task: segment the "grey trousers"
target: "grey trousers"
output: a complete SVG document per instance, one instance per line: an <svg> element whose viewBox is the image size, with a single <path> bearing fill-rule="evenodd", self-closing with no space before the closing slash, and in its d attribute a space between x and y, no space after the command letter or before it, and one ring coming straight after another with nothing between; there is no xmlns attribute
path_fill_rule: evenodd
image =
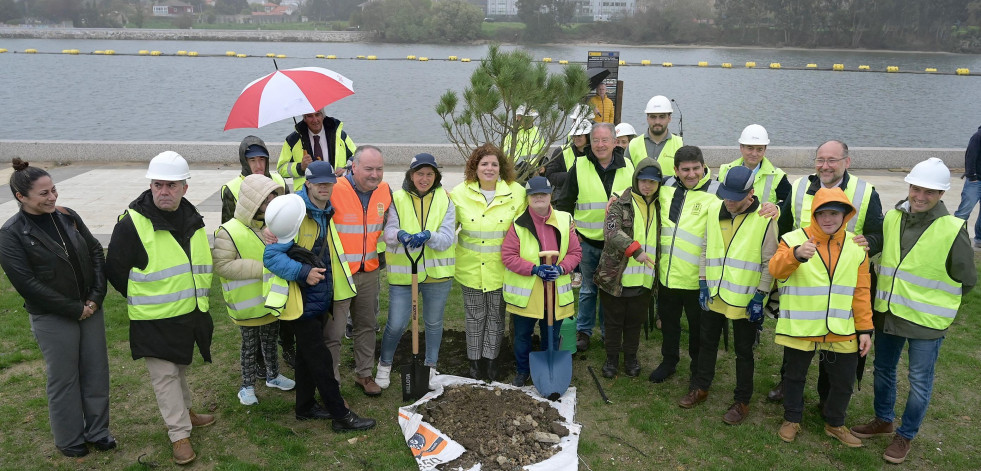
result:
<svg viewBox="0 0 981 471"><path fill-rule="evenodd" d="M496 359L499 354L505 328L503 293L502 289L484 292L480 290L462 286L465 314L465 329L467 345L467 356L469 360L480 360L481 358Z"/></svg>
<svg viewBox="0 0 981 471"><path fill-rule="evenodd" d="M99 309L90 317L82 321L55 315L30 315L31 328L46 363L47 393L50 424L57 448L65 448L99 440L109 436L109 371L103 310Z"/></svg>
<svg viewBox="0 0 981 471"><path fill-rule="evenodd" d="M186 371L189 365L179 365L166 360L149 357L144 357L157 401L160 412L168 429L168 434L172 443L185 438L189 438L192 428L189 411L192 405L190 392L186 378Z"/></svg>
<svg viewBox="0 0 981 471"><path fill-rule="evenodd" d="M341 343L343 339L348 316L353 320L353 343L355 370L358 377L372 377L375 358L376 329L379 312L380 268L370 272L359 272L352 275L358 295L349 299L333 302L332 315L325 322L323 331L325 343L331 354L335 379L340 382L339 366L341 355Z"/></svg>

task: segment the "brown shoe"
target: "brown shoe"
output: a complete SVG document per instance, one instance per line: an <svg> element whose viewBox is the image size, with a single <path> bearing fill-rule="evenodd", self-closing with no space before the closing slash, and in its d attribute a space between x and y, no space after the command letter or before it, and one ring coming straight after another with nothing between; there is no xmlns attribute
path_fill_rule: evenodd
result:
<svg viewBox="0 0 981 471"><path fill-rule="evenodd" d="M893 422L887 422L875 417L872 420L865 424L855 426L851 428L852 435L863 439L881 436L887 436L893 434L895 427Z"/></svg>
<svg viewBox="0 0 981 471"><path fill-rule="evenodd" d="M783 441L790 443L794 441L801 428L799 423L790 422L785 420L779 429L778 434Z"/></svg>
<svg viewBox="0 0 981 471"><path fill-rule="evenodd" d="M849 429L843 425L835 427L825 424L825 433L829 436L837 439L848 447L862 447L862 441L851 433Z"/></svg>
<svg viewBox="0 0 981 471"><path fill-rule="evenodd" d="M588 350L590 342L590 336L585 333L580 331L581 332L577 332L577 352L583 352Z"/></svg>
<svg viewBox="0 0 981 471"><path fill-rule="evenodd" d="M884 452L883 458L887 461L894 464L900 464L904 462L911 447L911 441L897 434L895 434L891 443Z"/></svg>
<svg viewBox="0 0 981 471"><path fill-rule="evenodd" d="M380 386L374 381L373 377L369 376L365 377L357 377L356 382L363 390L365 395L370 396L377 396L381 394L382 390Z"/></svg>
<svg viewBox="0 0 981 471"><path fill-rule="evenodd" d="M738 425L742 423L748 415L749 409L747 404L739 402L735 402L723 416L723 421L728 424L733 425Z"/></svg>
<svg viewBox="0 0 981 471"><path fill-rule="evenodd" d="M189 409L189 413L190 419L192 426L197 428L206 427L212 425L216 420L214 415L206 414L196 414L194 411Z"/></svg>
<svg viewBox="0 0 981 471"><path fill-rule="evenodd" d="M197 457L192 447L189 438L184 438L172 443L173 447L173 459L176 464L181 465L187 464L191 462Z"/></svg>
<svg viewBox="0 0 981 471"><path fill-rule="evenodd" d="M696 388L689 391L679 402L679 406L686 409L689 409L700 403L705 401L708 395L707 391L700 389Z"/></svg>
<svg viewBox="0 0 981 471"><path fill-rule="evenodd" d="M767 396L767 400L771 402L782 402L784 397L784 384L782 379L772 390L768 392Z"/></svg>

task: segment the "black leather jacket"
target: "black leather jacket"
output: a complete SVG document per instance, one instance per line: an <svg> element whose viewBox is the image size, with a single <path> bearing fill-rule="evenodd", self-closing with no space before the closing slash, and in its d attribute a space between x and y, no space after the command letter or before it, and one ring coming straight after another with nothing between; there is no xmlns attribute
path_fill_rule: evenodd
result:
<svg viewBox="0 0 981 471"><path fill-rule="evenodd" d="M61 246L20 211L9 219L0 230L0 264L14 287L25 300L24 306L29 313L37 315L58 315L77 320L81 316L84 303L90 299L101 307L106 293L106 281L103 269L105 258L102 246L92 235L76 212L66 208L59 208L67 213L56 211L52 214L66 231L68 238L78 255L83 281L78 283L66 252ZM79 285L84 287L83 292L79 293Z"/></svg>

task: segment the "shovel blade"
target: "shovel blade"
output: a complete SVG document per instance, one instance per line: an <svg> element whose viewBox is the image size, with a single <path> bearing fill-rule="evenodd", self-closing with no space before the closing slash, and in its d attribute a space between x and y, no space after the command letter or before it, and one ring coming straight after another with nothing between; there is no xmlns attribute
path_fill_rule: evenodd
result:
<svg viewBox="0 0 981 471"><path fill-rule="evenodd" d="M571 383L572 375L572 357L571 352L564 350L547 350L549 351L533 352L529 354L529 364L531 376L535 387L543 397L553 399L565 393Z"/></svg>
<svg viewBox="0 0 981 471"><path fill-rule="evenodd" d="M403 396L403 401L415 401L421 398L430 391L429 384L430 371L431 367L427 366L420 362L417 356L413 355L412 361L409 365L405 365L400 368L401 373Z"/></svg>

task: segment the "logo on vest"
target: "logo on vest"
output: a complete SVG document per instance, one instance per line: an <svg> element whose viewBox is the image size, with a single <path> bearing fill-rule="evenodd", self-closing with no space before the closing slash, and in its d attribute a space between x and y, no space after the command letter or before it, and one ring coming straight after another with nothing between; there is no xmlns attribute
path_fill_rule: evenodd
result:
<svg viewBox="0 0 981 471"><path fill-rule="evenodd" d="M699 215L702 209L702 203L695 203L692 207L691 214L694 215Z"/></svg>
<svg viewBox="0 0 981 471"><path fill-rule="evenodd" d="M382 217L384 215L385 207L384 209L384 204L379 202L378 204L377 202L377 213L379 217Z"/></svg>

